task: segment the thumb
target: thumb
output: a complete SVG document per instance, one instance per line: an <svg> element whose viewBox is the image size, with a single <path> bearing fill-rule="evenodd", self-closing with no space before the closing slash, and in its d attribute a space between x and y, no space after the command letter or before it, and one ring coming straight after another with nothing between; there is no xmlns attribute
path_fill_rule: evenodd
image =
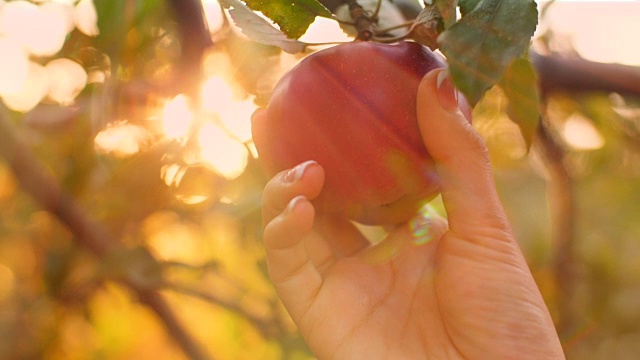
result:
<svg viewBox="0 0 640 360"><path fill-rule="evenodd" d="M417 99L417 116L422 138L427 149L434 161L441 184L441 191L448 217L451 231L459 234L472 232L479 227L495 226L499 228L508 227L505 215L495 187L487 149L483 140L460 110L458 103L463 101L451 82L448 69L437 69L426 74L419 85Z"/></svg>

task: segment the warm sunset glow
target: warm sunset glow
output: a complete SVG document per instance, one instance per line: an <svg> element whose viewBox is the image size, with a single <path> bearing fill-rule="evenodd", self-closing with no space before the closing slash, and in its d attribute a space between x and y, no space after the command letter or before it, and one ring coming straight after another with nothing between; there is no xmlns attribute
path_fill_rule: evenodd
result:
<svg viewBox="0 0 640 360"><path fill-rule="evenodd" d="M187 205L194 205L202 203L209 199L213 191L211 177L211 170L201 166L183 166L176 164L168 164L161 167L161 177L164 183L173 189L174 197L178 200Z"/></svg>
<svg viewBox="0 0 640 360"><path fill-rule="evenodd" d="M187 136L190 128L194 120L194 116L189 106L187 97L183 95L178 95L165 105L162 117L162 121L163 131L166 136L170 138L183 138Z"/></svg>
<svg viewBox="0 0 640 360"><path fill-rule="evenodd" d="M235 137L241 142L245 142L251 140L251 126L250 119L252 114L257 108L253 101L253 97L249 97L243 101L233 99L233 91L226 81L215 75L206 80L202 87L202 102L203 110L210 113L216 114L223 126Z"/></svg>
<svg viewBox="0 0 640 360"><path fill-rule="evenodd" d="M145 219L142 225L142 231L146 239L146 243L150 246L156 256L164 260L181 261L185 263L193 262L195 258L204 262L204 256L198 240L198 231L191 226L179 221L180 217L177 213L167 212L155 212Z"/></svg>
<svg viewBox="0 0 640 360"><path fill-rule="evenodd" d="M94 141L97 152L112 153L118 156L128 156L139 152L142 144L148 140L150 136L147 130L141 127L122 121L108 126L107 128L98 133Z"/></svg>
<svg viewBox="0 0 640 360"><path fill-rule="evenodd" d="M562 135L567 143L577 150L593 150L601 148L604 144L604 140L602 136L589 120L577 113L569 117L565 123L563 128Z"/></svg>
<svg viewBox="0 0 640 360"><path fill-rule="evenodd" d="M176 186L180 184L181 179L184 175L185 171L180 165L176 164L171 164L165 165L161 168L161 177L167 186Z"/></svg>
<svg viewBox="0 0 640 360"><path fill-rule="evenodd" d="M229 103L227 107L222 108L218 113L222 125L239 141L244 142L251 140L251 116L257 108L252 97L244 101Z"/></svg>
<svg viewBox="0 0 640 360"><path fill-rule="evenodd" d="M228 106L233 100L233 92L231 88L221 77L214 75L205 81L202 87L202 106L204 111L213 112L217 112L223 108Z"/></svg>
<svg viewBox="0 0 640 360"><path fill-rule="evenodd" d="M225 80L215 75L205 81L201 88L202 104L202 110L220 123L207 122L199 129L198 138L201 151L200 158L205 164L224 177L232 179L240 175L246 167L249 152L243 143L251 139L250 118L256 107L251 98L241 101L235 101L232 89ZM164 106L163 123L164 132L168 137L181 138L188 136L193 119L193 115L185 95L179 95ZM178 185L181 177L179 170L166 168L164 179Z"/></svg>
<svg viewBox="0 0 640 360"><path fill-rule="evenodd" d="M226 131L217 125L210 123L205 123L200 130L199 139L199 143L201 147L201 157L203 161L221 175L228 179L233 179L240 175L244 170L247 164L249 152L243 144L235 139L228 135Z"/></svg>

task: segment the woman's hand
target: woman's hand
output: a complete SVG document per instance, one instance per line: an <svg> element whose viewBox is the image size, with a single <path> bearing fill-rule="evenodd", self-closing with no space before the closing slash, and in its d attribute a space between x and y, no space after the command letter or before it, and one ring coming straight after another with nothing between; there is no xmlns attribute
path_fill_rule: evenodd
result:
<svg viewBox="0 0 640 360"><path fill-rule="evenodd" d="M311 201L322 192L324 174L321 166L311 160L275 176L266 187L263 201L264 239L270 276L285 306L314 353L322 359L442 359L448 358L483 359L553 359L564 358L551 318L514 237L496 192L485 144L458 109L453 87L445 70L434 70L425 76L419 87L417 109L418 119L425 145L435 161L449 222L423 211L410 221L396 228L378 245L372 246L348 220L316 213Z"/></svg>

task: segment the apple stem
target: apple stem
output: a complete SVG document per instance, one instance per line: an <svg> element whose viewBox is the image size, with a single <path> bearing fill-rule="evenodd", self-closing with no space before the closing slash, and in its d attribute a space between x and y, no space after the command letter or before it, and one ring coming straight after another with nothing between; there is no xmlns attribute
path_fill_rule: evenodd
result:
<svg viewBox="0 0 640 360"><path fill-rule="evenodd" d="M362 6L358 4L356 0L345 0L348 5L351 17L354 21L354 25L356 29L357 33L357 40L367 41L371 40L374 34L375 17L369 16L366 11Z"/></svg>
<svg viewBox="0 0 640 360"><path fill-rule="evenodd" d="M400 36L394 37L382 37L374 36L373 38L376 42L383 43L393 43L406 39L410 37L412 33L412 31L410 31Z"/></svg>
<svg viewBox="0 0 640 360"><path fill-rule="evenodd" d="M378 0L375 11L374 12L371 16L372 19L377 19L377 17L380 11L382 3L382 0Z"/></svg>

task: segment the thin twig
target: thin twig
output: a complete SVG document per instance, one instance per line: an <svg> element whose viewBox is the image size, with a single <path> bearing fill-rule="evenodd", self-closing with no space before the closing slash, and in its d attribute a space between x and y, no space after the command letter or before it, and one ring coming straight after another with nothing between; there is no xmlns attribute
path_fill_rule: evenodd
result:
<svg viewBox="0 0 640 360"><path fill-rule="evenodd" d="M374 34L374 28L375 24L371 17L368 16L366 10L362 6L358 4L356 0L345 0L349 8L350 15L354 22L357 34L357 39L367 41L371 39Z"/></svg>
<svg viewBox="0 0 640 360"><path fill-rule="evenodd" d="M69 196L65 193L55 180L52 174L41 165L29 147L19 139L17 129L10 122L4 111L0 111L0 156L4 158L24 191L31 195L44 209L53 214L63 223L72 230L80 244L98 255L103 256L120 244L110 238L106 229L86 217L86 211Z"/></svg>
<svg viewBox="0 0 640 360"><path fill-rule="evenodd" d="M406 39L410 37L412 33L412 31L410 31L402 35L395 37L382 37L374 36L373 38L376 42L383 43L393 43Z"/></svg>
<svg viewBox="0 0 640 360"><path fill-rule="evenodd" d="M210 303L217 305L223 308L234 312L240 315L252 324L256 328L258 329L265 339L270 339L284 332L279 322L280 321L265 320L260 316L252 314L250 311L244 308L238 303L223 299L210 293L205 293L199 289L195 289L178 284L166 283L164 287L167 289Z"/></svg>
<svg viewBox="0 0 640 360"><path fill-rule="evenodd" d="M181 54L179 63L177 82L177 86L178 90L186 93L195 99L197 98L197 91L199 84L202 80L202 68L201 66L202 58L208 48L213 45L204 14L202 2L194 0L169 0L169 4L173 11L173 16L178 26L178 33L180 37Z"/></svg>
<svg viewBox="0 0 640 360"><path fill-rule="evenodd" d="M372 15L371 14L371 18L376 19L378 16L381 9L382 3L383 0L378 0L376 7Z"/></svg>
<svg viewBox="0 0 640 360"><path fill-rule="evenodd" d="M575 238L576 207L573 180L565 163L565 150L557 143L552 134L548 122L541 118L539 123L537 140L541 147L545 164L550 176L548 183L549 185L547 197L550 205L552 224L552 242L555 250L553 264L555 279L558 291L557 300L559 313L558 332L562 335L574 329L576 320L575 311L572 302L574 296L576 273Z"/></svg>
<svg viewBox="0 0 640 360"><path fill-rule="evenodd" d="M158 317L162 320L167 331L171 336L180 346L190 360L214 360L211 356L205 353L198 343L184 330L182 325L171 308L157 291L138 291L137 294L140 302L144 304L154 311Z"/></svg>

